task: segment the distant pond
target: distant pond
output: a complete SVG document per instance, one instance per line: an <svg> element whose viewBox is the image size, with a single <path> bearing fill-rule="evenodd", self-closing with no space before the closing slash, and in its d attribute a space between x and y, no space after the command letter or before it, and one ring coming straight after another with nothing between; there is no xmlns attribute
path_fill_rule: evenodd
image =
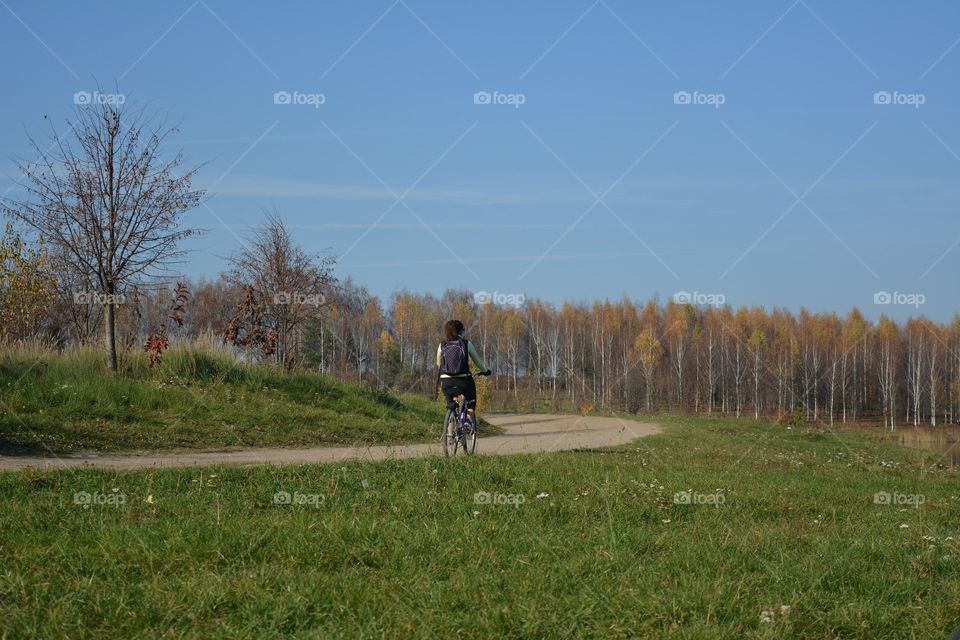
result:
<svg viewBox="0 0 960 640"><path fill-rule="evenodd" d="M960 425L946 425L934 427L926 426L917 427L906 425L898 425L895 432L884 434L891 436L891 440L905 446L929 450L941 456L939 461L942 465L960 467ZM845 431L869 433L884 433L884 428L879 425L848 424L840 427L840 431Z"/></svg>
<svg viewBox="0 0 960 640"><path fill-rule="evenodd" d="M899 427L895 433L901 444L908 446L927 449L942 455L941 463L954 466L960 468L960 427L954 426L932 427L921 427L905 426Z"/></svg>

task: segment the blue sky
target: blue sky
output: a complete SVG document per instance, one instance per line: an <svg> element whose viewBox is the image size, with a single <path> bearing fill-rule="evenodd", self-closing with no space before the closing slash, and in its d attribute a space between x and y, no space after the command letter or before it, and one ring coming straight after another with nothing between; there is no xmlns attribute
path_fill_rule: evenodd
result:
<svg viewBox="0 0 960 640"><path fill-rule="evenodd" d="M383 297L402 289L439 292L448 287L536 296L556 302L604 297L669 298L679 291L722 294L729 304L842 311L858 305L869 317L923 315L946 320L957 311L960 258L960 88L960 7L951 2L628 2L624 0L459 3L422 0L261 4L225 2L90 3L2 1L0 11L7 99L0 102L0 193L21 194L14 158L31 159L26 133L42 136L50 124L64 128L77 92L121 92L128 103L165 109L180 126L170 153L182 148L189 162L206 162L197 186L211 188L207 205L191 213L193 224L208 231L194 241L186 274L213 277L268 208L281 212L307 250L341 254L339 270ZM875 292L922 293L924 305L875 305Z"/></svg>

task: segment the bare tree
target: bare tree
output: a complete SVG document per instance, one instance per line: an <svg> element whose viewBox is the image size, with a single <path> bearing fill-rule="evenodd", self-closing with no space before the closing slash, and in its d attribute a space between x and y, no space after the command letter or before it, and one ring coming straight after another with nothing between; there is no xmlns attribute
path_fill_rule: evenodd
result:
<svg viewBox="0 0 960 640"><path fill-rule="evenodd" d="M231 268L225 275L227 282L239 288L250 287L266 307L264 321L277 332L277 348L273 356L286 370L298 364L304 331L309 319L316 317L327 301L327 290L334 280L330 271L335 259L329 256L311 255L295 244L288 228L276 212L266 212L266 224L254 232L251 242L230 258Z"/></svg>
<svg viewBox="0 0 960 640"><path fill-rule="evenodd" d="M88 275L98 289L96 299L104 304L106 349L111 370L117 370L115 309L127 284L159 275L183 252L177 249L179 241L197 232L180 225L185 212L199 204L204 192L192 189L192 182L198 167L181 173L182 153L166 161L161 156L161 144L176 128L167 128L164 122L118 105L95 103L78 107L68 135L52 134L52 144L44 147L29 139L39 160L18 163L26 179L28 197L22 201L4 201L1 210L31 226L78 273Z"/></svg>
<svg viewBox="0 0 960 640"><path fill-rule="evenodd" d="M83 304L77 304L74 294L81 291L91 291L94 287L89 275L76 270L63 247L59 247L58 253L51 258L57 293L55 301L48 312L57 335L58 340L62 343L70 341L83 345L89 344L97 332L101 330L101 323L103 319L103 306L89 301Z"/></svg>

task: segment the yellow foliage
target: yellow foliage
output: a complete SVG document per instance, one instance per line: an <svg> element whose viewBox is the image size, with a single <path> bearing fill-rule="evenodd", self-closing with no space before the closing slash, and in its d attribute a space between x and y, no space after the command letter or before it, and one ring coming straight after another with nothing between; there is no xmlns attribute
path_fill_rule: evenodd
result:
<svg viewBox="0 0 960 640"><path fill-rule="evenodd" d="M657 363L662 357L664 351L660 341L654 336L652 331L648 329L642 332L637 338L634 344L634 349L644 365L651 366Z"/></svg>
<svg viewBox="0 0 960 640"><path fill-rule="evenodd" d="M19 339L29 337L37 332L45 313L55 296L55 282L51 272L48 258L42 241L34 248L29 247L14 230L12 223L8 221L0 241L0 336L4 339Z"/></svg>
<svg viewBox="0 0 960 640"><path fill-rule="evenodd" d="M491 378L484 376L474 376L477 392L477 403L476 407L477 411L483 410L487 405L488 400L490 396L491 386Z"/></svg>
<svg viewBox="0 0 960 640"><path fill-rule="evenodd" d="M378 344L381 351L389 348L394 346L394 341L392 337L388 331L382 330L378 339Z"/></svg>

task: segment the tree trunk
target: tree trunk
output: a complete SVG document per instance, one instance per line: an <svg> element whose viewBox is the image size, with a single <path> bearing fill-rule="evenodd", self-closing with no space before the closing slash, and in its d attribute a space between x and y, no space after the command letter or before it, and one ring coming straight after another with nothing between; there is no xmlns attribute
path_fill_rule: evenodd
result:
<svg viewBox="0 0 960 640"><path fill-rule="evenodd" d="M108 363L111 370L116 373L118 369L115 330L115 305L110 302L108 297L108 303L104 305L105 317L106 344L108 355Z"/></svg>

